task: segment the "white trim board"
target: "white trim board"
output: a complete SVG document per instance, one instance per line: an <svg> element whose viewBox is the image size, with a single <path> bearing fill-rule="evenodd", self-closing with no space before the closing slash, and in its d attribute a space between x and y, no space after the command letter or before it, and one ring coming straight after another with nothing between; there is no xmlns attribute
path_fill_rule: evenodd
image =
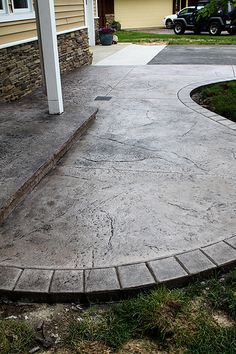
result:
<svg viewBox="0 0 236 354"><path fill-rule="evenodd" d="M26 39L13 42L11 42L4 44L0 45L0 49L2 49L14 46L31 42L35 41L39 38L35 37L31 37L31 38ZM68 33L73 32L84 29L87 29L86 25L81 27L75 28L68 30L57 32L57 35L65 34Z"/></svg>
<svg viewBox="0 0 236 354"><path fill-rule="evenodd" d="M10 22L14 21L25 20L35 18L35 14L33 6L33 0L27 0L27 7L21 8L14 7L14 1L10 0L2 0L3 8L3 9L0 13L0 22ZM11 11L10 9L10 5L12 6Z"/></svg>
<svg viewBox="0 0 236 354"><path fill-rule="evenodd" d="M28 20L35 19L35 13L30 11L22 13L16 13L9 15L10 14L1 13L0 19L0 23L5 23L19 21L24 20Z"/></svg>

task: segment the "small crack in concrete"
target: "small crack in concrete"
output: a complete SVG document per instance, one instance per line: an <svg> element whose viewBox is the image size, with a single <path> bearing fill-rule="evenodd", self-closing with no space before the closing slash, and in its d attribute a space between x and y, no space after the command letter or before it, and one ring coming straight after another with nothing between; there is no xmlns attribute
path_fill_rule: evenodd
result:
<svg viewBox="0 0 236 354"><path fill-rule="evenodd" d="M100 211L104 213L105 213L106 216L110 222L110 235L107 245L107 250L104 254L105 257L109 251L112 250L113 246L112 245L112 240L114 236L114 221L110 214L107 212L103 210Z"/></svg>
<svg viewBox="0 0 236 354"><path fill-rule="evenodd" d="M145 157L146 158L142 158L133 160L96 160L85 158L83 159L89 162L100 163L98 162L109 163L129 163L140 162L145 160L149 158Z"/></svg>
<svg viewBox="0 0 236 354"><path fill-rule="evenodd" d="M95 262L95 250L92 250L92 268L94 268Z"/></svg>
<svg viewBox="0 0 236 354"><path fill-rule="evenodd" d="M160 250L157 246L151 245L144 245L154 251L156 253L158 253Z"/></svg>
<svg viewBox="0 0 236 354"><path fill-rule="evenodd" d="M115 139L103 137L100 137L95 135L89 134L99 139L105 140L109 140L124 145L141 149L146 150L151 152L163 152L160 149L152 149L134 144L129 144ZM119 161L113 160L115 161L103 160L91 160L91 162L136 162L145 160L149 158L156 159L164 160L165 161L172 164L176 164L174 162L167 159L163 157L159 156L154 156L150 157L147 157L139 160L125 161ZM207 170L201 167L195 162L191 159L184 156L182 156L174 152L170 151L163 151L164 153L166 153L173 154L179 158L183 159L191 163L197 168L205 172L207 172ZM185 133L185 135L191 131L197 123L194 123L194 124L190 129L189 131ZM87 160L86 157L85 160Z"/></svg>
<svg viewBox="0 0 236 354"><path fill-rule="evenodd" d="M193 209L189 208L186 208L178 204L173 203L169 202L167 204L178 208L184 211L188 211L197 213L197 211Z"/></svg>
<svg viewBox="0 0 236 354"><path fill-rule="evenodd" d="M6 258L1 260L0 264L3 265L1 264L7 261L12 261L13 258L12 257L10 258Z"/></svg>
<svg viewBox="0 0 236 354"><path fill-rule="evenodd" d="M180 136L183 137L184 137L188 135L194 128L197 124L197 122L195 122L189 130L182 135Z"/></svg>
<svg viewBox="0 0 236 354"><path fill-rule="evenodd" d="M224 131L223 130L223 134L229 135L235 137L236 135L236 131L235 133L231 133Z"/></svg>
<svg viewBox="0 0 236 354"><path fill-rule="evenodd" d="M44 231L49 231L53 228L52 227L49 223L49 225L44 225L36 229L35 229L28 233L20 234L19 238L18 236L17 239L19 240L24 239L22 238L27 237L37 232Z"/></svg>
<svg viewBox="0 0 236 354"><path fill-rule="evenodd" d="M207 170L201 167L195 162L191 159L184 156L182 156L172 151L173 152L169 152L171 153L178 157L179 158L183 159L191 163L197 168L205 172L209 172Z"/></svg>
<svg viewBox="0 0 236 354"><path fill-rule="evenodd" d="M108 246L111 250L112 247L112 243L111 242L114 235L114 229L113 220L111 216L109 214L110 222L110 229L111 233L110 237L108 241Z"/></svg>

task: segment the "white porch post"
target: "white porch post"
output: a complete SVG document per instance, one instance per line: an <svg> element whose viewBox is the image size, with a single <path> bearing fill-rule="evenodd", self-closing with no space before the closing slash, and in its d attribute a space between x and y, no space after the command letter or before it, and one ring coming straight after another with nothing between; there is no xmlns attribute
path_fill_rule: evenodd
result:
<svg viewBox="0 0 236 354"><path fill-rule="evenodd" d="M85 19L86 25L88 28L89 45L91 46L95 46L95 34L94 15L94 9L93 0L84 0L85 2Z"/></svg>
<svg viewBox="0 0 236 354"><path fill-rule="evenodd" d="M48 100L49 114L59 114L63 113L63 103L60 72L58 50L57 45L56 24L55 19L54 0L36 0L37 12L37 21L38 37L41 42L41 57L43 62L42 67L44 70L44 76Z"/></svg>

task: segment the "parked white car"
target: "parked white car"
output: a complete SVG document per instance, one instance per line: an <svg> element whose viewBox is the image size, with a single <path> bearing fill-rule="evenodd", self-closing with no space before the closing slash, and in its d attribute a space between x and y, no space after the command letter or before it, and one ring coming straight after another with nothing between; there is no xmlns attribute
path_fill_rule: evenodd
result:
<svg viewBox="0 0 236 354"><path fill-rule="evenodd" d="M165 17L164 16L163 23L166 27L167 28L172 28L174 23L173 20L177 18L177 14L183 14L192 13L193 12L195 8L194 6L189 6L191 7L186 7L181 10L176 14L169 15Z"/></svg>

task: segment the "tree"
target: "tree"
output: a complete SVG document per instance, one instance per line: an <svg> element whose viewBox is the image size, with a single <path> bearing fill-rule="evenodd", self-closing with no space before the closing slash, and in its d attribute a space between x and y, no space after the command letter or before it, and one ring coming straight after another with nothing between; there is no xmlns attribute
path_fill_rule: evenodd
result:
<svg viewBox="0 0 236 354"><path fill-rule="evenodd" d="M230 0L232 1L224 0L210 0L208 4L201 10L199 11L198 15L198 19L202 18L203 17L209 17L221 7L223 11L226 11L228 7L228 3L229 3L234 6L236 6L236 0Z"/></svg>

